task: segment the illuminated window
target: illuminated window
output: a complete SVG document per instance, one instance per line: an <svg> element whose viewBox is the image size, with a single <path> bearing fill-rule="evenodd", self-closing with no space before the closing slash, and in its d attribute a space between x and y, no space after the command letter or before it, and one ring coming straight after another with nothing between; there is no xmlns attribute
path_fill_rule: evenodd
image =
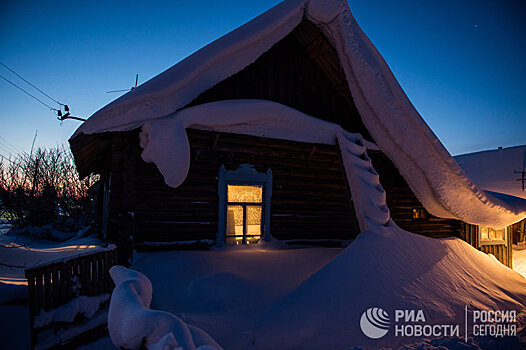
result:
<svg viewBox="0 0 526 350"><path fill-rule="evenodd" d="M425 210L426 209L420 208L413 208L412 211L412 218L415 219L425 219L427 218L427 214Z"/></svg>
<svg viewBox="0 0 526 350"><path fill-rule="evenodd" d="M479 226L479 241L480 245L487 245L506 244L506 228L498 230L489 227Z"/></svg>
<svg viewBox="0 0 526 350"><path fill-rule="evenodd" d="M261 236L263 193L263 186L245 185L233 185L227 184L227 212L225 238L228 245L245 243L247 244L256 243L260 240Z"/></svg>
<svg viewBox="0 0 526 350"><path fill-rule="evenodd" d="M228 202L256 203L262 203L262 196L263 190L262 186L227 185L227 196Z"/></svg>
<svg viewBox="0 0 526 350"><path fill-rule="evenodd" d="M264 174L259 172L250 165L242 164L238 170L226 171L223 165L220 169L218 180L219 192L219 220L217 240L217 245L221 246L226 243L228 245L251 244L257 243L262 239L270 239L269 225L270 209L270 200L272 189L272 173L269 168Z"/></svg>

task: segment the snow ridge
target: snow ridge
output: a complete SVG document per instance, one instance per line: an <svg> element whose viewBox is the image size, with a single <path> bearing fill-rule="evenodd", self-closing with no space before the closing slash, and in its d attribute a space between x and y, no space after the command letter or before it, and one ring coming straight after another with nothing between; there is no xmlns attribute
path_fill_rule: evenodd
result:
<svg viewBox="0 0 526 350"><path fill-rule="evenodd" d="M144 343L151 349L158 349L169 350L173 349L194 350L220 350L221 348L209 335L200 329L187 324L176 316L168 312L149 309L152 297L152 285L149 279L141 273L124 267L116 265L110 269L110 274L116 285L111 298L108 319L108 328L112 342L117 347L129 349L139 349Z"/></svg>
<svg viewBox="0 0 526 350"><path fill-rule="evenodd" d="M351 194L360 226L361 231L381 232L387 234L389 230L379 230L379 228L386 226L390 224L395 224L391 221L389 210L386 204L386 193L380 183L379 176L373 167L370 159L367 155L362 136L359 134L353 134L346 132L342 129L338 134L337 140L341 153L347 180L351 188Z"/></svg>

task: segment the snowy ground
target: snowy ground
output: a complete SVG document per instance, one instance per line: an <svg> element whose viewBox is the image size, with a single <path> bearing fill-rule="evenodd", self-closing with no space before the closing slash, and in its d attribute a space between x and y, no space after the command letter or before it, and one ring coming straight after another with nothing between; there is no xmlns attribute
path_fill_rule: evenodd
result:
<svg viewBox="0 0 526 350"><path fill-rule="evenodd" d="M39 240L26 236L22 236L0 235L0 245L8 248L2 248L0 258L0 283L11 284L26 284L24 273L24 269L44 262L53 260L83 252L99 248L102 244L100 240L90 237L81 238L62 242ZM9 265L11 266L5 266L1 264Z"/></svg>
<svg viewBox="0 0 526 350"><path fill-rule="evenodd" d="M37 264L73 255L86 251L99 248L102 243L98 240L90 237L77 239L64 242L59 242L36 240L26 236L13 236L0 234L0 254L0 338L2 342L1 347L7 349L29 349L29 312L27 308L27 283L24 276L24 268ZM5 266L1 264L12 265Z"/></svg>
<svg viewBox="0 0 526 350"><path fill-rule="evenodd" d="M448 337L433 341L411 338L401 342L387 336L379 341L368 340L361 332L359 326L360 315L367 307L384 307L392 316L393 308L423 309L430 324L462 323L463 307L522 311L526 309L526 279L458 239L436 240L396 231L390 237L382 237L372 233L361 234L347 249L310 247L294 248L271 244L206 251L178 251L138 253L132 267L150 278L153 285L152 309L165 310L175 314L189 324L199 327L207 332L226 349L352 348L357 345L367 347L411 345L406 348L421 349L442 344L450 348L478 349L487 348L471 338L469 347L459 338ZM0 338L5 348L28 348L28 314L26 305L0 305ZM33 253L27 252L17 262L26 263L76 252L97 242L84 240L60 244L40 243ZM0 283L0 290L4 300L25 294L25 285ZM115 349L110 339L106 337L81 349ZM505 338L507 348L521 348L520 338L513 339ZM4 271L4 277L16 278L16 271ZM518 258L526 247L520 246ZM501 345L492 345L496 350Z"/></svg>
<svg viewBox="0 0 526 350"><path fill-rule="evenodd" d="M456 239L435 240L408 233L398 232L389 237L381 237L372 233L363 233L346 249L310 248L281 250L274 247L254 247L216 251L179 251L139 254L131 267L149 276L153 285L152 309L165 310L175 314L188 323L204 330L226 349L280 349L303 348L311 349L391 346L395 347L422 342L419 338L395 339L391 332L381 340L368 340L360 330L359 321L361 315L368 307L383 307L391 316L396 308L424 310L428 324L464 324L464 308L467 304L469 309L516 310L519 314L526 309L526 280L491 257ZM469 348L485 348L493 339L471 339ZM451 347L463 346L462 339L448 337L439 341ZM504 340L516 348L524 346L518 338ZM459 336L465 333L462 325ZM426 348L421 344L412 348Z"/></svg>

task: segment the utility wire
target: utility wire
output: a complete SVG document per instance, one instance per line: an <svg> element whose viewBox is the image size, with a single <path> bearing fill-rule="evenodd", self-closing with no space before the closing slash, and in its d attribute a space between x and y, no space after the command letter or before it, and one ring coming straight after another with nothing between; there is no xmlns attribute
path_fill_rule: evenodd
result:
<svg viewBox="0 0 526 350"><path fill-rule="evenodd" d="M7 154L9 157L10 159L12 156L11 152L7 150L4 148L0 147L0 153L1 151L0 155L6 156L3 154Z"/></svg>
<svg viewBox="0 0 526 350"><path fill-rule="evenodd" d="M12 164L14 164L14 162L8 158L1 154L0 153L0 157L4 159Z"/></svg>
<svg viewBox="0 0 526 350"><path fill-rule="evenodd" d="M25 153L24 151L17 147L16 147L12 144L6 139L4 137L0 136L0 140L1 139L14 150L18 153Z"/></svg>
<svg viewBox="0 0 526 350"><path fill-rule="evenodd" d="M4 143L0 141L0 149L2 149L6 150L9 154L14 153L16 154L18 152L11 150L13 149L8 148L8 146Z"/></svg>
<svg viewBox="0 0 526 350"><path fill-rule="evenodd" d="M1 75L0 74L0 78L4 79L4 80L12 85L25 93L45 106L51 110L58 112L59 110L50 106L39 99L25 90Z"/></svg>
<svg viewBox="0 0 526 350"><path fill-rule="evenodd" d="M27 154L26 152L16 147L10 143L4 138L1 135L0 137L0 147L6 150L11 156L11 154L18 155Z"/></svg>
<svg viewBox="0 0 526 350"><path fill-rule="evenodd" d="M6 139L0 135L0 142L1 142L8 145L8 146L16 152L19 153L23 153L23 151L17 147L16 147L12 144Z"/></svg>
<svg viewBox="0 0 526 350"><path fill-rule="evenodd" d="M20 153L20 152L11 146L7 143L1 140L0 141L0 146L2 146L6 149L8 149L10 153Z"/></svg>
<svg viewBox="0 0 526 350"><path fill-rule="evenodd" d="M65 105L53 98L40 89L36 86L25 79L20 75L3 63L1 61L0 64L6 68L18 77L31 86L50 99L56 103L62 106L66 106Z"/></svg>

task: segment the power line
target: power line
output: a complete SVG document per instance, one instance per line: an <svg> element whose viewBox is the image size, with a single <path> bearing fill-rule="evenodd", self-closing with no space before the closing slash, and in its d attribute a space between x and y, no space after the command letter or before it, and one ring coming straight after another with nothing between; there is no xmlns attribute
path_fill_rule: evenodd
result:
<svg viewBox="0 0 526 350"><path fill-rule="evenodd" d="M0 135L0 143L6 144L10 149L14 150L15 153L21 154L25 154L26 152L23 150L15 146L6 139ZM2 141L3 139L3 143Z"/></svg>
<svg viewBox="0 0 526 350"><path fill-rule="evenodd" d="M10 146L5 142L1 140L0 141L0 146L3 146L4 148L9 150L9 153L12 153L10 152L17 154L15 153L19 153L19 151L14 148L11 146Z"/></svg>
<svg viewBox="0 0 526 350"><path fill-rule="evenodd" d="M50 106L35 96L1 75L0 77L10 84L23 92L37 101L51 110L57 112L58 118L61 121L68 119L73 119L81 121L86 121L86 119L79 117L71 116L70 111L68 105L64 104L53 98L40 89L36 86L25 79L8 66L1 62L0 64L17 76L19 78L53 101L61 106L60 109L55 108ZM18 152L11 144L4 139L6 142ZM65 115L62 114L62 107L64 108ZM136 80L136 84L137 86L138 74ZM134 90L134 87L130 88Z"/></svg>
<svg viewBox="0 0 526 350"><path fill-rule="evenodd" d="M0 78L4 79L4 80L12 85L25 93L45 106L51 110L58 112L59 110L48 105L36 97L17 85L1 75L0 74Z"/></svg>
<svg viewBox="0 0 526 350"><path fill-rule="evenodd" d="M16 147L12 144L6 139L0 135L0 139L4 141L4 143L8 145L14 150L18 152L21 152L21 150Z"/></svg>
<svg viewBox="0 0 526 350"><path fill-rule="evenodd" d="M56 103L63 106L65 105L50 96L40 89L33 84L28 81L21 76L12 69L3 63L1 61L0 64L6 68L18 77L31 86L50 99Z"/></svg>
<svg viewBox="0 0 526 350"><path fill-rule="evenodd" d="M1 154L0 153L0 157L4 159L12 164L14 164L14 162L8 158Z"/></svg>
<svg viewBox="0 0 526 350"><path fill-rule="evenodd" d="M13 150L9 149L6 145L0 142L0 150L2 150L2 149L8 153L10 156L12 152L16 154L18 152L13 152Z"/></svg>

